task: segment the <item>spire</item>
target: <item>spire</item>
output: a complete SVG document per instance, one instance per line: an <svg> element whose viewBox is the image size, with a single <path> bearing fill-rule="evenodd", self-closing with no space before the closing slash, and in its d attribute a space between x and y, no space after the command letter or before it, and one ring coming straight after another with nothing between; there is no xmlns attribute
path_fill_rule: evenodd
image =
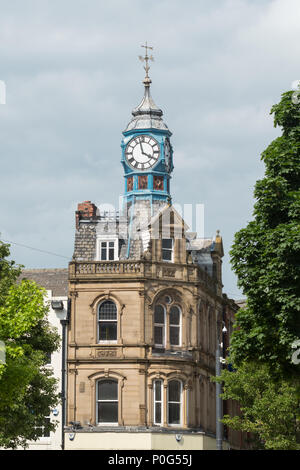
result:
<svg viewBox="0 0 300 470"><path fill-rule="evenodd" d="M149 60L155 61L152 55L150 56L148 56L148 49L154 50L153 49L153 47L147 45L147 41L146 40L146 44L140 46L145 48L145 56L139 56L139 58L143 63L145 60L146 64L144 67L146 74L145 78L143 82L145 84L145 88L146 86L150 87L151 79L150 79L148 74L150 67L148 63Z"/></svg>
<svg viewBox="0 0 300 470"><path fill-rule="evenodd" d="M145 88L143 98L141 102L132 112L133 118L128 125L124 132L136 129L148 129L152 128L169 131L167 126L162 119L163 112L155 103L150 93L150 85L152 82L149 76L149 60L154 61L153 55L148 56L148 49L153 50L153 46L148 46L147 41L146 44L141 46L145 48L145 56L139 56L139 59L143 62L145 62L144 68L146 73L143 83Z"/></svg>

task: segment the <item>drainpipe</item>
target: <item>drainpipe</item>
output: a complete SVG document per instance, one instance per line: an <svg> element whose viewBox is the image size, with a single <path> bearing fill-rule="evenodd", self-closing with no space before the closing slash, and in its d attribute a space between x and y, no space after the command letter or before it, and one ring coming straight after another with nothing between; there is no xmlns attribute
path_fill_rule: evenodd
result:
<svg viewBox="0 0 300 470"><path fill-rule="evenodd" d="M61 431L61 449L64 450L65 446L65 439L64 428L66 424L66 350L67 346L66 342L67 332L67 328L69 321L70 314L71 308L71 299L69 298L67 302L67 314L66 318L60 321L62 328L62 357L61 380L61 392L62 408Z"/></svg>
<svg viewBox="0 0 300 470"><path fill-rule="evenodd" d="M135 200L135 196L133 196L133 199L131 208L130 221L128 231L128 238L127 255L127 259L129 258L130 252L131 235L132 229L132 225L134 210Z"/></svg>
<svg viewBox="0 0 300 470"><path fill-rule="evenodd" d="M219 450L223 450L222 441L223 435L222 437L223 431L223 425L220 420L222 419L222 400L220 396L222 391L221 383L216 382L216 449ZM216 357L216 377L220 376L221 374L220 350L219 338L218 336L217 340Z"/></svg>
<svg viewBox="0 0 300 470"><path fill-rule="evenodd" d="M225 336L227 331L226 324L226 308L227 307L223 306L222 313L222 321L219 325L220 325L220 333L219 333L218 323L217 326L217 335L216 358L216 377L220 376L222 371L223 367L221 363L221 358L223 359L225 355ZM223 401L220 395L222 394L222 384L216 382L216 450L223 450L223 424L221 420L223 417Z"/></svg>

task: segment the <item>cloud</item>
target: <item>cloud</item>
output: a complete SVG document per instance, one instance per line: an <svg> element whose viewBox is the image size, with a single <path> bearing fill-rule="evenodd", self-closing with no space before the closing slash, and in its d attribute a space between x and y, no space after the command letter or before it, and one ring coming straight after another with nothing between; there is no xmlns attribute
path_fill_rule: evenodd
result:
<svg viewBox="0 0 300 470"><path fill-rule="evenodd" d="M1 234L14 241L71 257L74 238L74 212L78 202L89 199L99 203L117 204L124 187L120 145L122 133L131 117L131 110L140 102L143 92L142 80L144 72L137 57L141 52L140 46L146 39L154 48L155 62L151 64L152 94L155 101L163 110L165 119L173 134L172 139L175 155L175 168L171 185L174 201L181 203L205 203L206 235L212 235L220 228L228 252L234 233L251 218L253 202L253 185L264 174L260 154L279 133L273 126L270 108L299 76L299 24L300 4L298 0L222 0L218 2L169 0L148 3L144 0L113 0L109 2L56 0L22 1L15 0L1 6L0 29L1 80L6 84L6 105L0 105L0 145L1 165L0 186ZM13 258L29 267L65 266L67 260L16 246L12 248ZM230 269L227 254L223 264L225 291L236 292L236 280Z"/></svg>

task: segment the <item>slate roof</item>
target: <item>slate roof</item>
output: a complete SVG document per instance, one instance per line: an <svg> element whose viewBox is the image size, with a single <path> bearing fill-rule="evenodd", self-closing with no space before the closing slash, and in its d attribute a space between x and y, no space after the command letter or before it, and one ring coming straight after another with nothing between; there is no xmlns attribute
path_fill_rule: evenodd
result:
<svg viewBox="0 0 300 470"><path fill-rule="evenodd" d="M240 300L235 300L235 302L240 308L244 308L246 305L246 299L238 299Z"/></svg>
<svg viewBox="0 0 300 470"><path fill-rule="evenodd" d="M64 268L57 268L53 269L24 269L21 274L19 280L26 279L32 280L43 287L47 290L52 290L52 297L67 296L68 292L68 269Z"/></svg>
<svg viewBox="0 0 300 470"><path fill-rule="evenodd" d="M206 239L202 238L204 239L197 239L189 240L188 245L188 249L191 250L199 251L201 250L209 252L213 250L214 246L214 241L211 239Z"/></svg>

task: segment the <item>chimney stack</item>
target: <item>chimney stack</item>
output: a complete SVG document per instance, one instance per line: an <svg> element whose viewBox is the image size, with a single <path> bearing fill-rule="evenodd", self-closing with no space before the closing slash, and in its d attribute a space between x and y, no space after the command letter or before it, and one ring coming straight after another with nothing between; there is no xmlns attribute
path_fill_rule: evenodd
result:
<svg viewBox="0 0 300 470"><path fill-rule="evenodd" d="M76 213L75 211L76 223L76 230L78 230L79 222L82 219L92 219L96 217L96 215L97 207L90 201L85 201L83 202L78 204L78 207Z"/></svg>

